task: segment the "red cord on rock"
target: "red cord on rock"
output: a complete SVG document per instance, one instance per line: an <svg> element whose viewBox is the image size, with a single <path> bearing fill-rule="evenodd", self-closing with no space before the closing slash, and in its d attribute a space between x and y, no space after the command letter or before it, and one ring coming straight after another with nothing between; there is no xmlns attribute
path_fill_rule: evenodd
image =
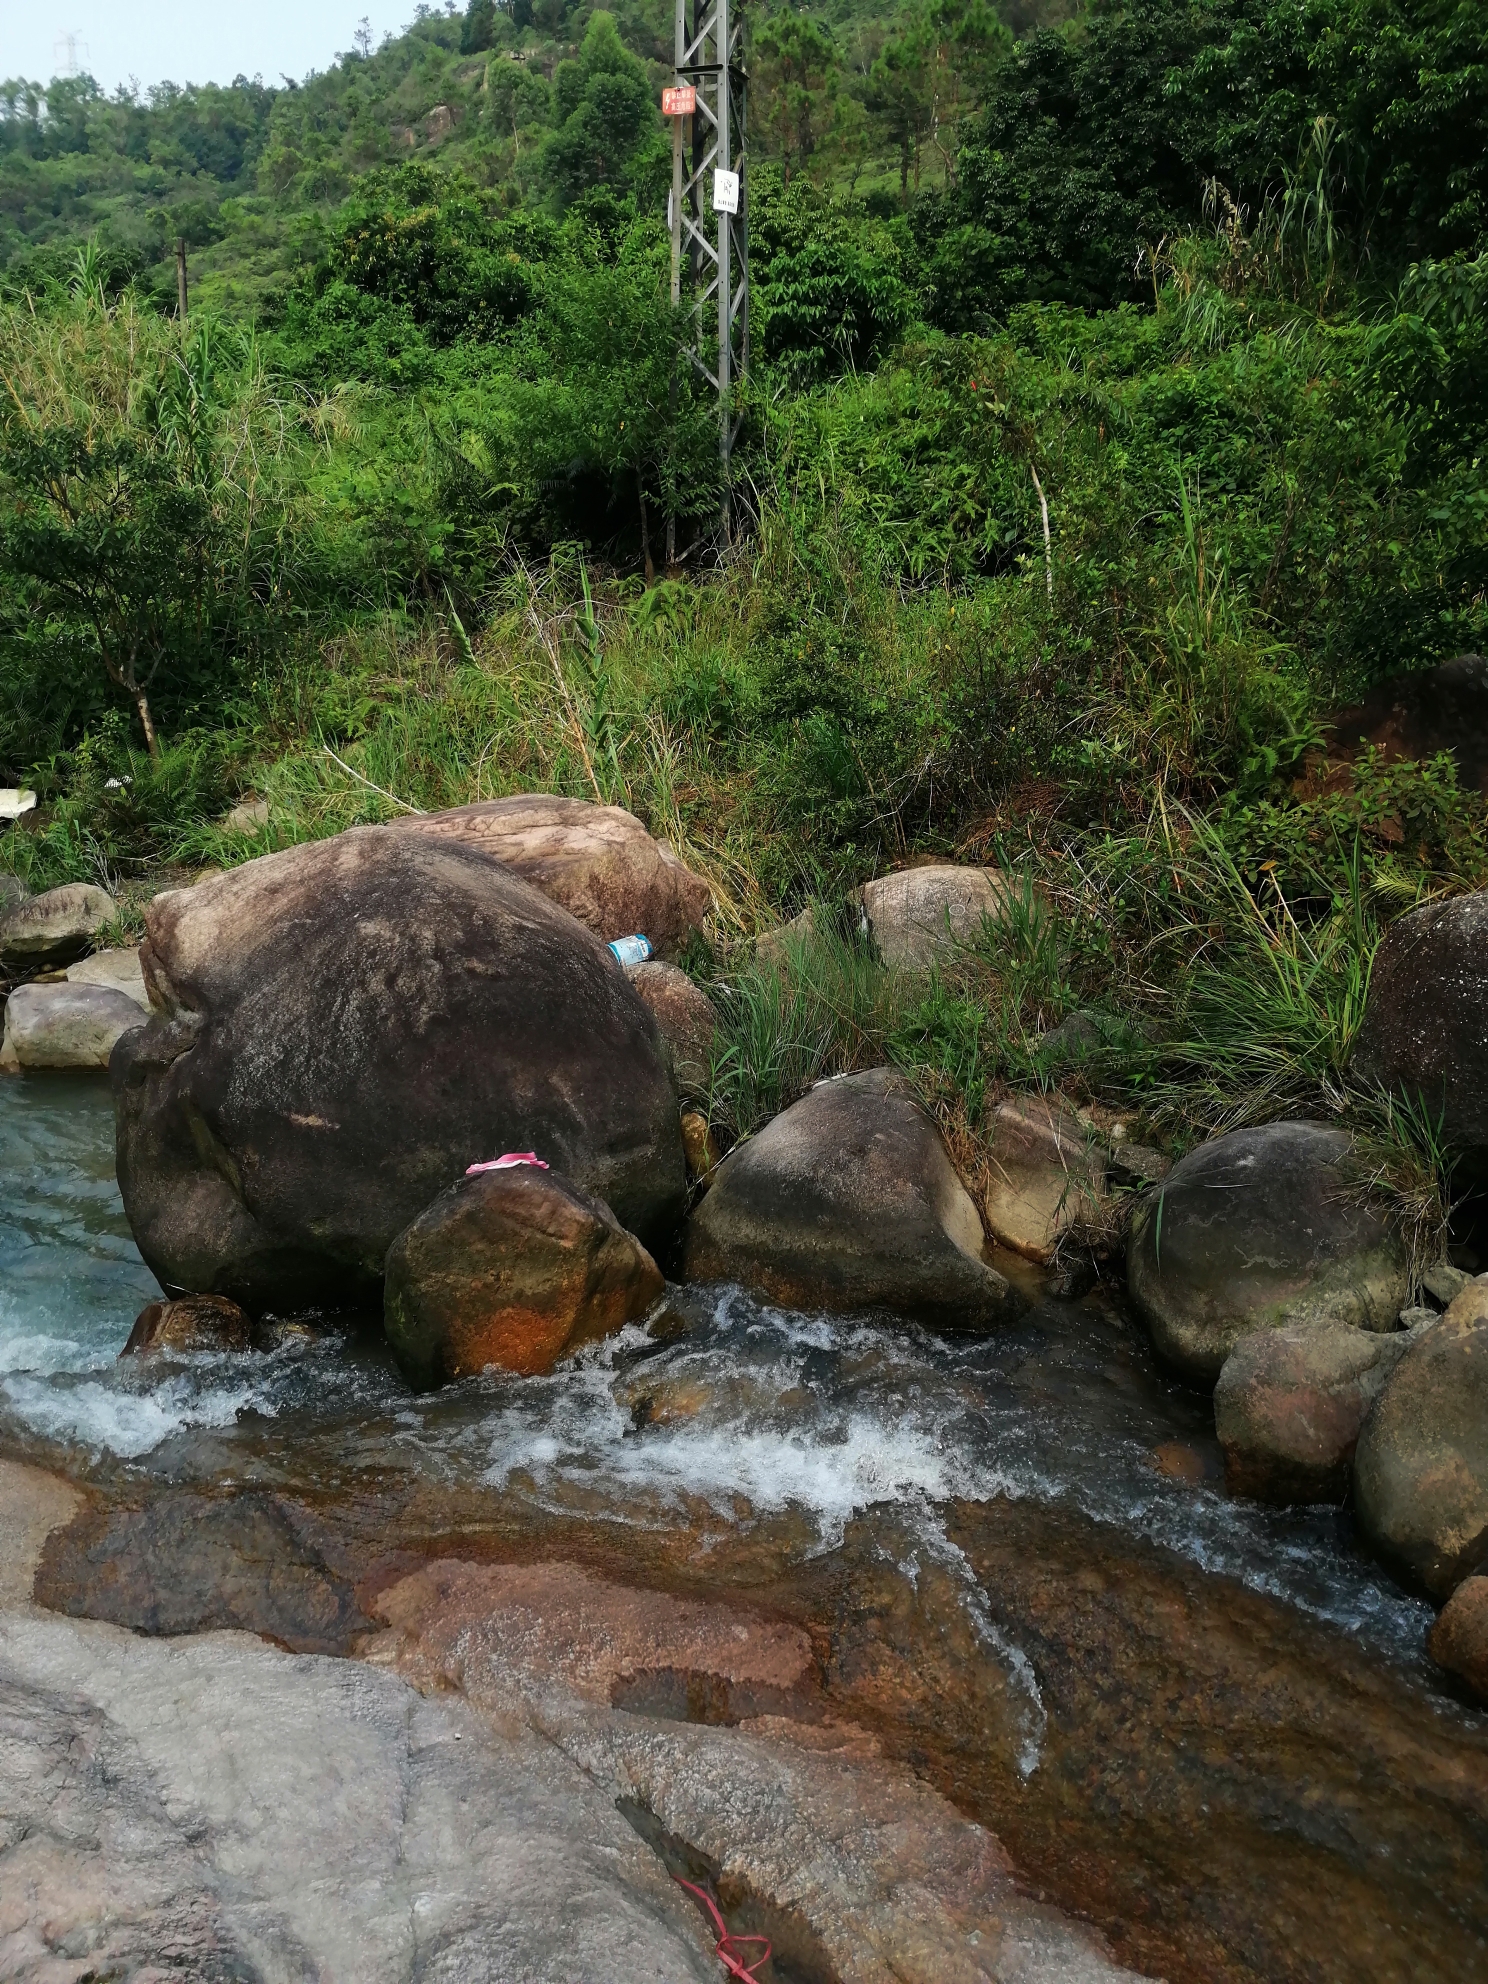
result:
<svg viewBox="0 0 1488 1984"><path fill-rule="evenodd" d="M757 1971L770 1960L772 1946L768 1939L755 1935L736 1935L730 1932L715 1901L703 1888L674 1875L674 1879L703 1903L714 1923L718 1937L714 1952L725 1967L729 1977L745 1984L759 1984ZM762 1946L763 1954L746 1965L736 1947L745 1944Z"/></svg>

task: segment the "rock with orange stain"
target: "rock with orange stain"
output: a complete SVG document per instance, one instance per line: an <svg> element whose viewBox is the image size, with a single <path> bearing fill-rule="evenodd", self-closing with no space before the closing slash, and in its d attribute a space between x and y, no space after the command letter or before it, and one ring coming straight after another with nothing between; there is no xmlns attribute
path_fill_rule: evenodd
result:
<svg viewBox="0 0 1488 1984"><path fill-rule="evenodd" d="M386 1266L385 1322L388 1341L410 1381L423 1389L494 1366L527 1376L547 1372L566 1354L645 1316L663 1294L664 1280L647 1250L618 1223L608 1206L552 1171L523 1166L464 1178L442 1194L392 1242Z"/></svg>

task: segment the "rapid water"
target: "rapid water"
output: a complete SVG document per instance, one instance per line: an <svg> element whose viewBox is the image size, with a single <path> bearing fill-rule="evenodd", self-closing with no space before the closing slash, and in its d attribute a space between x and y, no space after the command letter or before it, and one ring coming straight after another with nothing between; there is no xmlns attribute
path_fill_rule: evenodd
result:
<svg viewBox="0 0 1488 1984"><path fill-rule="evenodd" d="M0 1083L0 1444L83 1475L296 1482L333 1467L386 1469L613 1527L663 1528L683 1517L704 1536L787 1522L803 1555L832 1549L853 1517L875 1504L894 1503L920 1541L902 1568L913 1579L919 1558L956 1568L939 1509L950 1498L1008 1498L1070 1510L1157 1544L1334 1625L1421 1676L1430 1609L1399 1590L1354 1549L1346 1517L1333 1510L1270 1511L1225 1498L1208 1402L1160 1375L1143 1338L1110 1295L1036 1305L1018 1325L990 1337L947 1341L903 1323L845 1321L780 1312L729 1289L681 1290L659 1341L633 1328L545 1379L478 1378L433 1396L411 1395L374 1337L330 1333L273 1355L118 1360L134 1314L160 1291L132 1245L113 1178L111 1100L101 1078L30 1075ZM1037 1703L1029 1677L1029 1761L1036 1750ZM1014 1678L1021 1667L1017 1648L996 1648ZM966 1607L986 1613L967 1571Z"/></svg>

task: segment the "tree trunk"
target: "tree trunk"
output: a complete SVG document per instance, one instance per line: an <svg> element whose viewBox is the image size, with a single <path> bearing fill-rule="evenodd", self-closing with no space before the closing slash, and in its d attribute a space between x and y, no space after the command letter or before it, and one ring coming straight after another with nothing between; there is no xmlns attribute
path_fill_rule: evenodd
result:
<svg viewBox="0 0 1488 1984"><path fill-rule="evenodd" d="M142 688L134 688L132 692L143 729L148 754L152 760L158 762L161 757L161 746L146 693Z"/></svg>
<svg viewBox="0 0 1488 1984"><path fill-rule="evenodd" d="M655 577L655 569L650 538L648 508L639 469L637 469L637 486L640 516L642 544L646 583L648 587L653 584Z"/></svg>

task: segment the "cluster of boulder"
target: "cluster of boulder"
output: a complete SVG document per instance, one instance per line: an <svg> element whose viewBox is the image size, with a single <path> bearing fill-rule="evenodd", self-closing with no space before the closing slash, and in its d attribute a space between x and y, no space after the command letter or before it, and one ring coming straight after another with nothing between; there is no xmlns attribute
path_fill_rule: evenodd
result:
<svg viewBox="0 0 1488 1984"><path fill-rule="evenodd" d="M65 889L0 907L0 957L43 974L10 995L4 1058L17 1066L110 1064L116 1100L118 1179L134 1235L169 1298L142 1315L128 1349L265 1348L284 1339L273 1316L381 1303L388 1341L411 1382L426 1387L494 1367L530 1374L658 1309L669 1272L737 1283L779 1303L841 1313L884 1308L946 1330L988 1329L1020 1308L992 1244L1039 1264L1116 1247L1131 1206L1126 1252L1129 1291L1161 1357L1188 1381L1210 1387L1231 1490L1270 1501L1352 1500L1363 1536L1405 1579L1444 1600L1437 1655L1480 1689L1488 1685L1488 1287L1441 1261L1419 1283L1391 1217L1351 1175L1349 1135L1312 1122L1270 1124L1215 1138L1176 1165L1128 1139L1123 1121L1052 1094L1003 1100L993 1112L976 1199L917 1095L889 1068L825 1081L720 1161L706 1117L686 1105L708 1087L717 1018L710 1000L672 960L709 910L708 887L624 810L529 795L354 831L257 859L151 902L141 949L80 957L116 910L102 890ZM1458 1146L1488 1158L1488 998L1474 964L1488 920L1487 895L1430 906L1397 923L1381 951L1356 1062L1368 1079L1440 1100ZM870 882L860 896L864 925L887 962L919 970L1008 911L1013 884L994 870L929 864ZM1089 1015L1048 1042L1050 1063L1100 1047L1101 1022ZM638 931L660 955L624 968L610 944ZM788 968L800 921L760 947Z"/></svg>

